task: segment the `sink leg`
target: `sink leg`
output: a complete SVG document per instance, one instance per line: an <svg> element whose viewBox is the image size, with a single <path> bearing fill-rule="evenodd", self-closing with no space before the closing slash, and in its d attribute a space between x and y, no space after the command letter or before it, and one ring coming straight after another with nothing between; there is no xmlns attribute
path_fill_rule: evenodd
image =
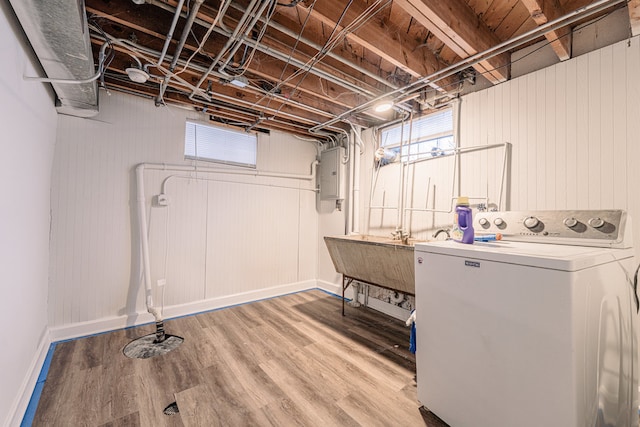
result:
<svg viewBox="0 0 640 427"><path fill-rule="evenodd" d="M345 304L345 291L351 284L354 279L346 277L343 274L342 285L342 316L345 316L345 312L344 308Z"/></svg>

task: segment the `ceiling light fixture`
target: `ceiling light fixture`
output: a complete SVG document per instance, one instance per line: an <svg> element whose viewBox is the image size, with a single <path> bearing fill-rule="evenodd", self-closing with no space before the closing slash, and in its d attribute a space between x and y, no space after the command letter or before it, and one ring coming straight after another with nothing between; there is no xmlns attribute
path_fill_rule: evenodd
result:
<svg viewBox="0 0 640 427"><path fill-rule="evenodd" d="M142 70L143 69L132 67L130 67L125 70L128 76L133 82L140 83L144 83L150 78L149 74Z"/></svg>
<svg viewBox="0 0 640 427"><path fill-rule="evenodd" d="M387 100L383 100L379 102L374 105L374 111L380 113L385 112L391 109L394 105L393 101L392 101L388 99Z"/></svg>
<svg viewBox="0 0 640 427"><path fill-rule="evenodd" d="M238 77L233 77L235 78L229 82L235 86L242 88L246 87L248 84L249 83L247 78L243 76L236 76Z"/></svg>

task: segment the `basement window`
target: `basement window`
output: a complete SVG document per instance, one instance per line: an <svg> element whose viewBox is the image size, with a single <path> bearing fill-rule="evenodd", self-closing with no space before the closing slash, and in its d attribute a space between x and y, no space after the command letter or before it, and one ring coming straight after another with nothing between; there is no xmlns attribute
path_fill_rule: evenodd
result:
<svg viewBox="0 0 640 427"><path fill-rule="evenodd" d="M453 154L455 146L453 135L453 110L450 108L422 117L413 121L412 130L409 123L388 128L380 131L380 146L385 149L396 153L396 158L403 162L416 160L424 158L441 156ZM401 137L404 142L401 150Z"/></svg>
<svg viewBox="0 0 640 427"><path fill-rule="evenodd" d="M211 126L196 122L187 121L185 133L185 147L184 151L185 159L201 160L254 168L256 167L257 149L257 136L252 133L241 132L220 127Z"/></svg>

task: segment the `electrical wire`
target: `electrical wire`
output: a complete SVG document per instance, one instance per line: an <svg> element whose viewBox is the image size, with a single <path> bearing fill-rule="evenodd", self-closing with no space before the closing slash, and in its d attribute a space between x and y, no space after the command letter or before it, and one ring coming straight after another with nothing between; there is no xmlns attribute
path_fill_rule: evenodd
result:
<svg viewBox="0 0 640 427"><path fill-rule="evenodd" d="M293 94L302 83L308 75L311 69L329 53L336 45L347 37L347 35L355 31L375 16L381 10L387 7L392 2L389 0L378 0L372 4L353 21L347 25L338 33L337 30L345 16L348 9L354 0L351 0L346 6L336 23L323 47L301 67L286 79L280 82L275 88L278 88L302 74L303 76L294 87L291 92ZM277 112L281 111L287 103L286 101L278 108ZM262 102L263 98L257 102ZM269 100L267 107L271 101Z"/></svg>
<svg viewBox="0 0 640 427"><path fill-rule="evenodd" d="M337 21L330 35L325 44L316 55L309 60L304 66L300 68L288 78L279 84L280 86L301 74L303 75L293 88L291 92L293 94L309 74L311 69L320 61L341 41L345 39L347 35L355 31L375 16L381 10L387 7L391 2L391 0L379 0L373 3L352 22L346 26L339 32L337 30L345 16L353 0L350 0L343 10L341 15ZM287 105L286 101L280 105L273 117ZM382 4L379 10L375 9Z"/></svg>
<svg viewBox="0 0 640 427"><path fill-rule="evenodd" d="M541 44L540 46L527 53L517 59L509 61L503 65L477 73L483 76L510 66L520 61L544 48L555 42L560 40L576 32L595 24L600 21L612 14L615 11L611 11L591 21L575 27L564 34L559 36L554 39L550 40L547 39L546 43Z"/></svg>
<svg viewBox="0 0 640 427"><path fill-rule="evenodd" d="M640 313L640 299L639 299L637 290L638 286L638 276L640 269L640 264L639 264L635 271L632 284L634 300L635 300L636 308L636 313Z"/></svg>
<svg viewBox="0 0 640 427"><path fill-rule="evenodd" d="M242 71L234 76L235 77L244 75L244 74L253 60L259 44L263 38L270 22L271 21L276 9L276 4L272 2L272 4L266 15L265 21L256 39L256 43L255 43L251 52L247 60L243 63L241 67Z"/></svg>
<svg viewBox="0 0 640 427"><path fill-rule="evenodd" d="M181 70L175 73L177 75L183 73L188 67L193 58L201 51L205 43L214 29L221 17L226 11L231 2L230 1L226 1L221 4L214 20L200 42L198 44L197 48L187 60ZM191 33L194 39L197 41L197 38L191 29Z"/></svg>
<svg viewBox="0 0 640 427"><path fill-rule="evenodd" d="M254 106L258 104L263 101L266 97L271 95L281 90L282 85L286 82L283 79L285 73L290 64L294 54L301 39L304 31L311 17L314 8L317 0L314 0L312 4L308 8L308 12L302 25L295 42L291 49L286 62L284 66L278 79L279 83L278 83L271 88L268 93L255 103L254 102Z"/></svg>

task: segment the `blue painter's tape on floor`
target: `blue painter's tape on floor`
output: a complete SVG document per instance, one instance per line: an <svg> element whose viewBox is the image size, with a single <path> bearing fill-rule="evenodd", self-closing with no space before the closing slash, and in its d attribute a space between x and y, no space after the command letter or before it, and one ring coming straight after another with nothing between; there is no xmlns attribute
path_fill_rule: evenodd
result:
<svg viewBox="0 0 640 427"><path fill-rule="evenodd" d="M114 332L116 330L111 330L79 337L56 341L51 344L44 362L39 376L31 397L25 414L21 423L21 427L28 427L32 425L37 408L50 366L53 354L57 344L72 341L83 338ZM285 294L242 303L234 304L227 306L173 317L164 320L171 320L180 318L193 316L204 313L221 310L227 308L248 304L255 302L277 298L282 296L315 290L319 290L327 294L334 296L338 298L342 298L341 296L320 288L311 288L303 290L296 291ZM121 329L131 329L139 327L144 325L132 325ZM345 297L346 302L351 300ZM150 322L145 325L154 324Z"/></svg>
<svg viewBox="0 0 640 427"><path fill-rule="evenodd" d="M40 398L48 373L51 363L52 357L57 343L52 343L50 346L38 378L21 424L21 427L28 427L32 425Z"/></svg>

